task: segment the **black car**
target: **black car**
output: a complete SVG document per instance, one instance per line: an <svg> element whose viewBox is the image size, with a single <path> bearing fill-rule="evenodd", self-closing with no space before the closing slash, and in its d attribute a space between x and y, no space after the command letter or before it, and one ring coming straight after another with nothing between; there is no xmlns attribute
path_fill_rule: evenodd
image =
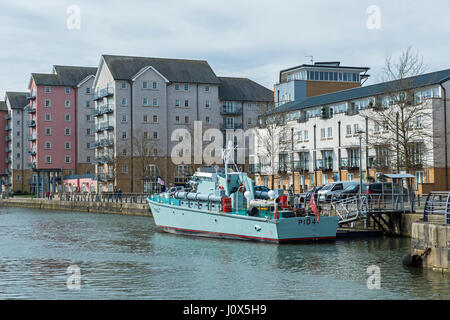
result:
<svg viewBox="0 0 450 320"><path fill-rule="evenodd" d="M366 190L363 191L364 194L370 195L372 199L379 199L381 198L386 199L390 199L393 197L397 199L401 198L403 202L408 201L408 190L403 187L398 185L394 185L390 182L375 182L377 183L372 183L368 185Z"/></svg>
<svg viewBox="0 0 450 320"><path fill-rule="evenodd" d="M346 188L342 190L338 191L337 191L332 195L332 199L333 201L337 201L348 198L349 197L355 196L361 192L359 192L360 186L360 184L353 184L355 185L350 185ZM363 193L368 189L368 185L367 184L363 184Z"/></svg>
<svg viewBox="0 0 450 320"><path fill-rule="evenodd" d="M254 191L258 191L267 192L271 190L268 187L264 186L254 186Z"/></svg>

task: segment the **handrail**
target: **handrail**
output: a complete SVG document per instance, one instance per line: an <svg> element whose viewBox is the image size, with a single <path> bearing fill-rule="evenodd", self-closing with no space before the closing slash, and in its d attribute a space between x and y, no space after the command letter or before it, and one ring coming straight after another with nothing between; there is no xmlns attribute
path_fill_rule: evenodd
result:
<svg viewBox="0 0 450 320"><path fill-rule="evenodd" d="M106 192L100 193L80 192L76 193L66 193L68 192L60 194L59 200L64 201L72 201L95 202L108 202L112 203L116 202L125 203L131 203L146 204L147 202L147 198L152 194L140 193L110 193Z"/></svg>

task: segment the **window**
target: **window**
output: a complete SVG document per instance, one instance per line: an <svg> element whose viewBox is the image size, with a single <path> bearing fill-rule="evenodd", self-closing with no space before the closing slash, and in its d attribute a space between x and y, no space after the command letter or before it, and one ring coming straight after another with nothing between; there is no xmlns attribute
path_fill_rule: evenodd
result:
<svg viewBox="0 0 450 320"><path fill-rule="evenodd" d="M148 98L143 98L143 105L146 106L148 105Z"/></svg>
<svg viewBox="0 0 450 320"><path fill-rule="evenodd" d="M127 83L124 81L122 81L121 86L122 89L127 89Z"/></svg>
<svg viewBox="0 0 450 320"><path fill-rule="evenodd" d="M184 103L185 107L189 107L189 101L187 100L185 100L185 105Z"/></svg>
<svg viewBox="0 0 450 320"><path fill-rule="evenodd" d="M354 132L356 135L359 131L359 125L358 124L354 124Z"/></svg>
<svg viewBox="0 0 450 320"><path fill-rule="evenodd" d="M325 128L321 128L321 138L326 138L326 133Z"/></svg>
<svg viewBox="0 0 450 320"><path fill-rule="evenodd" d="M86 158L86 162L89 163L91 162L91 160L90 156L87 156Z"/></svg>
<svg viewBox="0 0 450 320"><path fill-rule="evenodd" d="M45 93L51 93L51 87L45 87Z"/></svg>
<svg viewBox="0 0 450 320"><path fill-rule="evenodd" d="M46 115L45 113L45 121L51 121L51 114L47 113Z"/></svg>
<svg viewBox="0 0 450 320"><path fill-rule="evenodd" d="M71 104L70 100L65 100L65 107L68 108L72 105Z"/></svg>
<svg viewBox="0 0 450 320"><path fill-rule="evenodd" d="M158 132L154 131L156 132L153 132L153 139L158 139Z"/></svg>
<svg viewBox="0 0 450 320"><path fill-rule="evenodd" d="M71 149L71 143L69 142L65 142L65 149Z"/></svg>
<svg viewBox="0 0 450 320"><path fill-rule="evenodd" d="M375 123L375 127L374 128L375 132L380 132L380 127L381 129L380 124L377 120Z"/></svg>
<svg viewBox="0 0 450 320"><path fill-rule="evenodd" d="M185 116L185 121L183 122L188 123L189 123L189 117L187 116Z"/></svg>
<svg viewBox="0 0 450 320"><path fill-rule="evenodd" d="M51 128L47 127L46 129L45 127L45 135L51 135Z"/></svg>
<svg viewBox="0 0 450 320"><path fill-rule="evenodd" d="M208 115L205 119L205 122L209 124L210 122L210 118Z"/></svg>
<svg viewBox="0 0 450 320"><path fill-rule="evenodd" d="M346 135L351 135L352 133L352 126L350 125L346 125Z"/></svg>
<svg viewBox="0 0 450 320"><path fill-rule="evenodd" d="M188 84L184 84L184 90L187 91L188 91Z"/></svg>
<svg viewBox="0 0 450 320"><path fill-rule="evenodd" d="M52 147L51 142L47 142L49 141L45 142L45 149L49 150L53 148Z"/></svg>
<svg viewBox="0 0 450 320"><path fill-rule="evenodd" d="M348 173L347 176L347 181L353 181L354 179L354 174L352 173Z"/></svg>
<svg viewBox="0 0 450 320"><path fill-rule="evenodd" d="M86 108L89 108L90 106L90 101L86 101Z"/></svg>
<svg viewBox="0 0 450 320"><path fill-rule="evenodd" d="M153 115L153 122L156 123L158 122L158 116L157 115Z"/></svg>
<svg viewBox="0 0 450 320"><path fill-rule="evenodd" d="M148 133L146 130L143 134L144 139L148 139Z"/></svg>
<svg viewBox="0 0 450 320"><path fill-rule="evenodd" d="M328 183L328 179L327 174L322 174L322 185L326 185Z"/></svg>
<svg viewBox="0 0 450 320"><path fill-rule="evenodd" d="M180 119L179 116L175 116L175 122L178 123L179 123Z"/></svg>
<svg viewBox="0 0 450 320"><path fill-rule="evenodd" d="M71 157L68 155L66 155L65 158L65 163L71 163Z"/></svg>
<svg viewBox="0 0 450 320"><path fill-rule="evenodd" d="M332 136L332 127L329 127L328 130L328 138L332 138L333 134Z"/></svg>
<svg viewBox="0 0 450 320"><path fill-rule="evenodd" d="M148 122L148 117L145 113L145 115L143 115L143 120L144 122Z"/></svg>
<svg viewBox="0 0 450 320"><path fill-rule="evenodd" d="M68 94L70 94L70 88L66 87L65 89L65 93Z"/></svg>
<svg viewBox="0 0 450 320"><path fill-rule="evenodd" d="M122 149L122 156L126 156L127 154L127 150L126 149Z"/></svg>
<svg viewBox="0 0 450 320"><path fill-rule="evenodd" d="M209 92L209 87L207 84L205 87L205 92Z"/></svg>
<svg viewBox="0 0 450 320"><path fill-rule="evenodd" d="M205 103L205 108L209 108L210 107L210 103L209 100L206 100Z"/></svg>
<svg viewBox="0 0 450 320"><path fill-rule="evenodd" d="M416 127L418 128L422 128L422 116L417 116L416 119Z"/></svg>
<svg viewBox="0 0 450 320"><path fill-rule="evenodd" d="M127 98L122 98L121 103L122 107L123 106L127 105Z"/></svg>
<svg viewBox="0 0 450 320"><path fill-rule="evenodd" d="M304 132L304 141L308 141L309 139L308 132L306 129Z"/></svg>
<svg viewBox="0 0 450 320"><path fill-rule="evenodd" d="M86 148L89 149L90 149L90 142L87 142L86 144Z"/></svg>
<svg viewBox="0 0 450 320"><path fill-rule="evenodd" d="M45 157L45 161L47 164L51 164L52 160L51 156L47 156Z"/></svg>
<svg viewBox="0 0 450 320"><path fill-rule="evenodd" d="M90 135L91 134L90 129L91 128L87 128L86 131L86 135Z"/></svg>
<svg viewBox="0 0 450 320"><path fill-rule="evenodd" d="M179 84L175 84L175 90L179 90Z"/></svg>
<svg viewBox="0 0 450 320"><path fill-rule="evenodd" d="M416 190L418 190L419 184L423 184L424 182L424 171L417 171L415 172L416 180Z"/></svg>
<svg viewBox="0 0 450 320"><path fill-rule="evenodd" d="M252 106L253 105L249 102L247 105L248 110L251 110Z"/></svg>
<svg viewBox="0 0 450 320"><path fill-rule="evenodd" d="M86 115L86 121L89 121L87 122L91 121L91 116L90 115Z"/></svg>
<svg viewBox="0 0 450 320"><path fill-rule="evenodd" d="M71 129L69 128L65 128L65 135L68 136L71 134Z"/></svg>
<svg viewBox="0 0 450 320"><path fill-rule="evenodd" d="M122 139L126 139L127 135L127 134L124 130L122 133Z"/></svg>
<svg viewBox="0 0 450 320"><path fill-rule="evenodd" d="M20 137L20 131L17 131L16 134L16 136Z"/></svg>
<svg viewBox="0 0 450 320"><path fill-rule="evenodd" d="M91 88L90 87L86 87L86 92L85 90L86 94L90 94L91 92Z"/></svg>
<svg viewBox="0 0 450 320"><path fill-rule="evenodd" d="M252 124L252 119L250 118L248 118L247 124L250 125Z"/></svg>
<svg viewBox="0 0 450 320"><path fill-rule="evenodd" d="M122 115L121 120L122 123L127 122L127 116L126 115Z"/></svg>
<svg viewBox="0 0 450 320"><path fill-rule="evenodd" d="M152 89L157 89L157 82L153 82L152 87L154 88Z"/></svg>
<svg viewBox="0 0 450 320"><path fill-rule="evenodd" d="M122 173L128 173L128 166L127 165L123 165L122 168Z"/></svg>
<svg viewBox="0 0 450 320"><path fill-rule="evenodd" d="M65 120L66 122L70 122L70 114L65 114Z"/></svg>
<svg viewBox="0 0 450 320"><path fill-rule="evenodd" d="M153 98L153 106L158 106L158 103L157 98Z"/></svg>
<svg viewBox="0 0 450 320"><path fill-rule="evenodd" d="M300 131L297 133L298 137L298 141L302 141L302 133L304 132Z"/></svg>
<svg viewBox="0 0 450 320"><path fill-rule="evenodd" d="M148 82L147 81L143 81L142 86L143 89L147 89L148 87Z"/></svg>
<svg viewBox="0 0 450 320"><path fill-rule="evenodd" d="M50 99L46 99L45 102L45 107L50 107L51 105L51 100Z"/></svg>

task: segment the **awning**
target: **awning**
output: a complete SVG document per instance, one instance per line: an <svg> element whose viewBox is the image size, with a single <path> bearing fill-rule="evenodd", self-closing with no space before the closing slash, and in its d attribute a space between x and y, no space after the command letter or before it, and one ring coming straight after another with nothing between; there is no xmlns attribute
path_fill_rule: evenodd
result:
<svg viewBox="0 0 450 320"><path fill-rule="evenodd" d="M413 175L409 174L404 173L406 174L382 174L381 177L383 177L393 179L410 178L417 178Z"/></svg>

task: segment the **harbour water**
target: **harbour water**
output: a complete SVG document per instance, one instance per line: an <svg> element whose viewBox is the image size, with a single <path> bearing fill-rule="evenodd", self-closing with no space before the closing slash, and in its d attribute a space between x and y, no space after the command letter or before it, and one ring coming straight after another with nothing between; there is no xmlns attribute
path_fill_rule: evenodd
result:
<svg viewBox="0 0 450 320"><path fill-rule="evenodd" d="M317 244L278 245L240 241L197 238L163 233L157 230L152 218L103 214L57 211L48 211L10 207L0 209L0 299L277 299L450 299L450 275L432 271L404 268L401 263L404 256L409 253L410 238L372 238L348 240ZM70 265L80 269L80 289L72 289L66 285L71 274L66 272ZM367 272L369 266L378 266L380 273L380 289L369 289L367 283L372 273Z"/></svg>

